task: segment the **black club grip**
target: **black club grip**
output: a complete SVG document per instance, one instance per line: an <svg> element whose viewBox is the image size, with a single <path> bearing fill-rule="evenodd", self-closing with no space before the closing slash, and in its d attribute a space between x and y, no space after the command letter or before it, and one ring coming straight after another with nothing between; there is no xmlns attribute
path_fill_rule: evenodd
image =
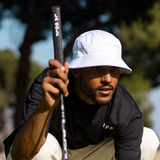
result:
<svg viewBox="0 0 160 160"><path fill-rule="evenodd" d="M53 39L54 47L54 51L55 59L58 60L63 66L64 61L64 58L62 44L62 37L61 22L60 7L58 6L53 6L52 8L51 6L51 11L52 27Z"/></svg>

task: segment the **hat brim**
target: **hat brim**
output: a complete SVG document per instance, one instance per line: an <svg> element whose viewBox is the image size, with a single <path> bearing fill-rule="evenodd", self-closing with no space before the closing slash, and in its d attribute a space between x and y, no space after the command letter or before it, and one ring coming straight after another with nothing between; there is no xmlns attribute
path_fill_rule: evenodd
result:
<svg viewBox="0 0 160 160"><path fill-rule="evenodd" d="M122 57L119 57L107 56L105 52L104 57L105 58L100 57L103 55L99 56L98 55L96 56L86 56L88 55L81 57L77 57L73 58L71 62L69 64L69 68L72 69L82 68L98 66L110 66L119 67L120 69L120 73L124 73L129 74L132 72L132 69L128 67L126 63L120 58Z"/></svg>

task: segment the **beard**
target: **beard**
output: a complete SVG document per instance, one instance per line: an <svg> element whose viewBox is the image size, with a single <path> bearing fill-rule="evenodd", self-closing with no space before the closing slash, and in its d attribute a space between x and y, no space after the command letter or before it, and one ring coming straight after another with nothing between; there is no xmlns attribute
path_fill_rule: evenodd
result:
<svg viewBox="0 0 160 160"><path fill-rule="evenodd" d="M96 93L101 87L108 86L112 88L113 91L113 86L109 85L105 85L103 84L95 89L94 89L85 82L84 83L84 79L81 73L80 78L80 85L82 92L92 100L95 104L100 105L106 105L110 103L112 99L114 92L113 93L110 99L108 99L105 95L104 98L106 97L106 99L104 100L98 99L97 95L96 94Z"/></svg>

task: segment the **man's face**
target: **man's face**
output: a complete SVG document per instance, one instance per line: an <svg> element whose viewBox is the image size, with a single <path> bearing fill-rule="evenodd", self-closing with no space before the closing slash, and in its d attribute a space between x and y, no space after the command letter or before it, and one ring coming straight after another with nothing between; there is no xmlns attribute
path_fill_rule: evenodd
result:
<svg viewBox="0 0 160 160"><path fill-rule="evenodd" d="M89 104L99 104L101 105L108 104L111 100L117 84L118 83L119 75L119 68L115 67L107 66L100 66L96 67L92 67L84 68L79 70L79 86L80 86L78 94L81 99L85 102Z"/></svg>

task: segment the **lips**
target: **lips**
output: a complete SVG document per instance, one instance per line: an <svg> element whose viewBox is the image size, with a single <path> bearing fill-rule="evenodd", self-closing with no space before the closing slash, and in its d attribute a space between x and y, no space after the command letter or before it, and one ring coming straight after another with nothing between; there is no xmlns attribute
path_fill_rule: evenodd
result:
<svg viewBox="0 0 160 160"><path fill-rule="evenodd" d="M111 87L102 87L97 90L103 91L112 90L114 89Z"/></svg>
<svg viewBox="0 0 160 160"><path fill-rule="evenodd" d="M110 94L113 89L113 87L109 86L110 87L106 86L105 87L101 87L98 89L99 93L103 95L107 95Z"/></svg>

